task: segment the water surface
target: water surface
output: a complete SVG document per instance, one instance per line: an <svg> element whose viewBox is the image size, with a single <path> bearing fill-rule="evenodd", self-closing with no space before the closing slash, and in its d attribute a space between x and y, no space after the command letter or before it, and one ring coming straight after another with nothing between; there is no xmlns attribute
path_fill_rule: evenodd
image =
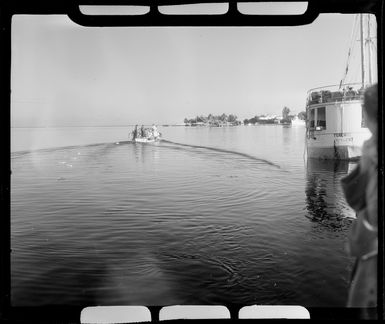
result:
<svg viewBox="0 0 385 324"><path fill-rule="evenodd" d="M305 160L304 155L305 128L266 125L213 128L195 127L160 127L164 140L158 143L132 143L127 140L128 128L118 128L12 129L11 245L12 305L29 306L54 304L97 305L243 304L289 304L318 307L341 307L345 305L352 262L345 251L346 235L354 215L344 200L339 180L353 168L353 164Z"/></svg>

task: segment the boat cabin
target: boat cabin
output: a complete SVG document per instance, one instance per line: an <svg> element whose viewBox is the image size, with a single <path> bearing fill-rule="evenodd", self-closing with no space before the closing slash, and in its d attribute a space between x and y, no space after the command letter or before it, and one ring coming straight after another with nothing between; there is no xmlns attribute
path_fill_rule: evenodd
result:
<svg viewBox="0 0 385 324"><path fill-rule="evenodd" d="M362 102L364 90L362 89L355 90L350 85L342 90L333 91L322 89L317 89L309 91L306 110L307 112L307 126L309 131L326 131L329 133L339 133L355 131L359 130L361 128L366 128L362 106Z"/></svg>

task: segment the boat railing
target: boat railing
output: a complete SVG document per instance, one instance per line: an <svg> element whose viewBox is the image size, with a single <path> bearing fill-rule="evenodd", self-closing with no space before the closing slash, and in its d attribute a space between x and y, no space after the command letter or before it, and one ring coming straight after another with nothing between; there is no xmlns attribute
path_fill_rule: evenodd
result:
<svg viewBox="0 0 385 324"><path fill-rule="evenodd" d="M362 99L365 89L361 85L361 83L348 83L350 84L334 85L321 87L312 89L308 91L307 100L307 106L322 103L335 102L339 102Z"/></svg>

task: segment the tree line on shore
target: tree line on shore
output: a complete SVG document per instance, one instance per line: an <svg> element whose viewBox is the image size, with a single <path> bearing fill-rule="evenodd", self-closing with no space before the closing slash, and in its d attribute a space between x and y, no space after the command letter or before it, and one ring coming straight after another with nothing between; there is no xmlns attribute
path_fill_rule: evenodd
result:
<svg viewBox="0 0 385 324"><path fill-rule="evenodd" d="M222 115L214 115L210 114L207 116L197 116L194 118L189 119L187 118L184 119L184 123L187 124L191 125L198 124L206 124L214 126L226 125L229 124L233 125L237 125L241 124L241 121L238 121L237 116L232 114L226 115L228 114L223 113Z"/></svg>
<svg viewBox="0 0 385 324"><path fill-rule="evenodd" d="M200 125L198 124L214 126L231 125L238 125L242 124L238 119L237 115L231 114L228 115L224 113L220 115L214 115L210 114L207 116L197 116L194 118L185 118L184 121L185 125ZM290 110L288 107L284 107L282 111L282 116L278 118L279 117L274 116L270 117L265 115L256 115L253 117L248 119L244 119L243 124L267 123L276 123L277 121L281 123L291 123L291 120L296 116L302 120L306 120L306 113L307 112L303 111L295 115L290 114Z"/></svg>

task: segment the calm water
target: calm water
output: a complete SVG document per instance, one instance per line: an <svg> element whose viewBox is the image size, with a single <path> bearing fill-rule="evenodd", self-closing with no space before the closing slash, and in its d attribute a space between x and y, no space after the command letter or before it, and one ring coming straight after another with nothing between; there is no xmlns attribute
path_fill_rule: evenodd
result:
<svg viewBox="0 0 385 324"><path fill-rule="evenodd" d="M303 160L305 128L275 126L241 126L224 128L166 127L160 129L165 140L159 143L131 143L126 141L129 128L12 129L11 231L12 235L12 304L18 306L56 304L112 305L227 304L288 304L325 307L343 307L346 301L348 284L352 263L345 250L346 235L354 215L345 202L338 182L352 168L352 164Z"/></svg>

